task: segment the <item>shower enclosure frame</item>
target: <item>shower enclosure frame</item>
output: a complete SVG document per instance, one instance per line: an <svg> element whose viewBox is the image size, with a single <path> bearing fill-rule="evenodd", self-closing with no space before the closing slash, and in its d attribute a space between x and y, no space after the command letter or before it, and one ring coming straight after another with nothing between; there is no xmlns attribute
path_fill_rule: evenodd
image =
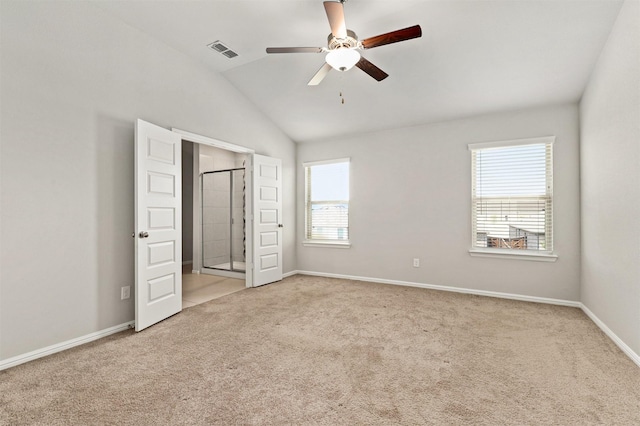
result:
<svg viewBox="0 0 640 426"><path fill-rule="evenodd" d="M229 173L229 257L229 268L218 268L214 266L205 265L205 240L201 237L201 259L203 272L207 272L212 274L236 277L245 277L247 260L246 245L246 174L247 170L245 166L236 168L208 171L200 173L200 189L201 209L200 214L202 218L201 225L201 235L204 236L205 198L205 188L204 181L205 175L214 174ZM234 185L235 177L233 172L240 171L246 172L243 178L243 200L242 209L243 213L242 217L243 223L242 229L243 235L243 257L242 261L245 265L244 269L235 268L235 263L239 262L234 257Z"/></svg>

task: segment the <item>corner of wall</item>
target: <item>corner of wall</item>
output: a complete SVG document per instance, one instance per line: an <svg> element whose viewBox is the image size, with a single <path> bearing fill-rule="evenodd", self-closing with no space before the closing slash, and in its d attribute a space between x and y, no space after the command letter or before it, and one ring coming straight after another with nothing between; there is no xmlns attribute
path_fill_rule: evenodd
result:
<svg viewBox="0 0 640 426"><path fill-rule="evenodd" d="M640 178L637 173L640 160L640 90L640 56L638 45L640 38L640 1L628 0L623 3L609 37L595 65L580 102L580 191L581 241L580 295L585 311L619 346L628 348L636 357L640 350L640 268L638 260L640 256L640 223L636 220L640 215ZM637 184L633 185L628 180L635 176Z"/></svg>

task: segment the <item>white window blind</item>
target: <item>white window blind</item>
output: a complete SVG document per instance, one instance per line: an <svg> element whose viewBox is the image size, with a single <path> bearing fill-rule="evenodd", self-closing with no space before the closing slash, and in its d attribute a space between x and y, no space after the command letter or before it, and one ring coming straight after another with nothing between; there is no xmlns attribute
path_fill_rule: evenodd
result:
<svg viewBox="0 0 640 426"><path fill-rule="evenodd" d="M349 159L327 161L304 164L305 174L305 184L306 192L305 196L306 240L349 241Z"/></svg>
<svg viewBox="0 0 640 426"><path fill-rule="evenodd" d="M554 137L515 141L468 145L472 155L472 248L478 248L548 252L553 251L553 177L552 150Z"/></svg>

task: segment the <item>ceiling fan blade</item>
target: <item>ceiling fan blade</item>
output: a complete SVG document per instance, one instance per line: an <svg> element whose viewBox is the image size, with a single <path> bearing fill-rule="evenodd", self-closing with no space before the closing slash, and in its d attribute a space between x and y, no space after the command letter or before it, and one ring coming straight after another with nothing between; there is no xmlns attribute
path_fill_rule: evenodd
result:
<svg viewBox="0 0 640 426"><path fill-rule="evenodd" d="M411 39L421 37L422 33L421 28L418 24L414 26L368 38L361 41L361 43L364 49L368 49L381 46L383 45L395 43Z"/></svg>
<svg viewBox="0 0 640 426"><path fill-rule="evenodd" d="M319 53L323 52L326 48L318 47L269 47L265 49L268 54L281 53Z"/></svg>
<svg viewBox="0 0 640 426"><path fill-rule="evenodd" d="M317 85L322 81L332 68L329 64L325 63L313 77L309 82L308 84L309 86L313 86Z"/></svg>
<svg viewBox="0 0 640 426"><path fill-rule="evenodd" d="M344 10L342 2L328 1L323 2L324 6L328 19L331 29L332 34L337 38L346 38L347 34L346 25L344 17Z"/></svg>
<svg viewBox="0 0 640 426"><path fill-rule="evenodd" d="M363 57L356 63L356 66L372 77L378 81L381 81L388 77L388 74Z"/></svg>

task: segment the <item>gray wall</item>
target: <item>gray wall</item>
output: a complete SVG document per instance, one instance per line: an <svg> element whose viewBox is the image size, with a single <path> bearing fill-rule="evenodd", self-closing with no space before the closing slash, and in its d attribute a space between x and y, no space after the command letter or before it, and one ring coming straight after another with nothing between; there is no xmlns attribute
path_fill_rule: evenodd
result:
<svg viewBox="0 0 640 426"><path fill-rule="evenodd" d="M640 38L640 2L627 0L622 8L615 26L594 70L580 105L581 118L582 272L582 302L637 354L640 354L640 52L637 45Z"/></svg>
<svg viewBox="0 0 640 426"><path fill-rule="evenodd" d="M580 296L579 272L580 268L578 106L571 104L489 115L429 125L391 130L299 145L297 158L298 176L297 196L298 266L299 270L467 288L577 301ZM468 143L548 136L557 136L554 151L554 193L555 251L559 257L555 264L520 260L471 257L468 252L471 237L470 210L471 199L470 154L467 148ZM304 234L304 179L302 162L351 157L350 232L352 245L350 249L301 246L301 239ZM421 258L421 268L412 268L412 258Z"/></svg>
<svg viewBox="0 0 640 426"><path fill-rule="evenodd" d="M134 320L133 299L120 301L120 286L134 284L133 207L133 122L138 117L167 128L175 127L255 149L257 153L283 159L284 230L294 230L295 212L295 144L222 77L86 2L1 2L1 29L1 178L0 329L0 359L5 359ZM284 272L295 270L295 242L293 233L284 233Z"/></svg>

